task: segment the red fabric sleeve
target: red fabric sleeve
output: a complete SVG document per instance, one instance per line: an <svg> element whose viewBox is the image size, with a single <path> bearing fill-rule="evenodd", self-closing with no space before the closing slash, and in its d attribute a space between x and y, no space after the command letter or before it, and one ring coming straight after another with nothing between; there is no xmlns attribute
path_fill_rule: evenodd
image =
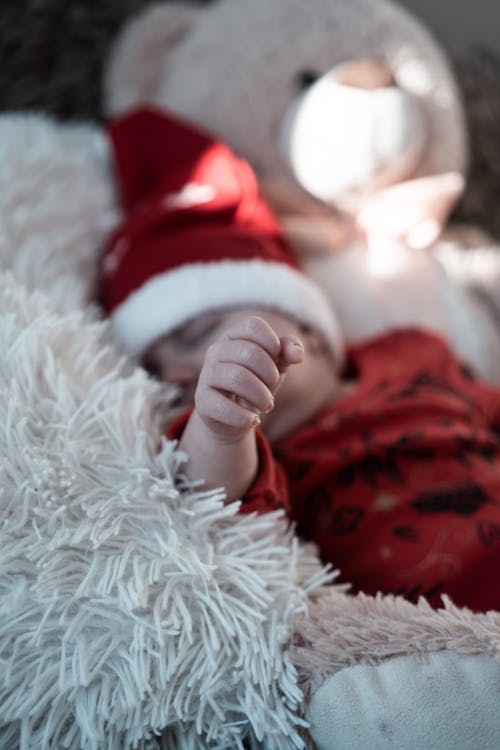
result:
<svg viewBox="0 0 500 750"><path fill-rule="evenodd" d="M241 508L242 512L268 512L279 508L283 508L288 511L289 505L288 490L286 476L282 468L274 459L269 444L263 434L258 429L256 433L259 462L258 474L253 484L245 495Z"/></svg>
<svg viewBox="0 0 500 750"><path fill-rule="evenodd" d="M289 505L286 475L281 467L274 459L270 446L263 434L258 429L256 433L258 457L259 461L257 475L252 485L242 499L241 512L268 512L282 508L288 511ZM169 439L180 439L192 411L191 407L176 417L169 427L166 434Z"/></svg>
<svg viewBox="0 0 500 750"><path fill-rule="evenodd" d="M179 440L181 437L188 420L194 408L189 407L176 416L170 424L166 432L166 437L171 440Z"/></svg>

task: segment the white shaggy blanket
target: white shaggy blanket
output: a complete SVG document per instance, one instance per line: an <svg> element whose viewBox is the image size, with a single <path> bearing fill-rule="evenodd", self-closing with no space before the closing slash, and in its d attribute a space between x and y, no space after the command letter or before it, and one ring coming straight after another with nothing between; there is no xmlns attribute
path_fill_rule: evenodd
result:
<svg viewBox="0 0 500 750"><path fill-rule="evenodd" d="M281 515L240 516L237 503L224 507L222 492L207 492L182 480L183 455L161 437L170 395L113 352L106 324L101 323L89 301L94 290L95 257L106 232L117 217L103 140L97 128L58 126L44 117L3 116L0 129L0 748L64 748L92 750L153 747L153 735L162 733L161 746L169 749L242 748L245 736L254 747L260 739L272 750L300 747L300 691L287 648L294 618L306 609L306 591L320 584L326 577L311 548L297 543Z"/></svg>

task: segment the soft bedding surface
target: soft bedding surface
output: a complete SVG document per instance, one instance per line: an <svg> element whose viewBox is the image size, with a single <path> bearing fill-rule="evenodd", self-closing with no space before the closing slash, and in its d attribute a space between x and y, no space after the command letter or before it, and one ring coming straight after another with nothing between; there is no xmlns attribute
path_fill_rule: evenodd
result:
<svg viewBox="0 0 500 750"><path fill-rule="evenodd" d="M153 735L163 733L164 748L241 748L244 736L255 742L265 736L276 749L299 745L301 691L287 649L295 616L305 608L306 592L326 578L311 548L299 546L285 520L277 514L258 517L238 514L238 505L223 506L223 492L204 493L202 487L186 484L182 477L183 456L162 435L171 396L113 351L106 324L98 321L95 309L88 302L93 292L93 263L100 241L114 215L113 188L106 170L106 153L96 128L68 130L35 116L6 118L2 123L0 320L0 623L0 745L5 748L96 748L148 747Z"/></svg>
<svg viewBox="0 0 500 750"><path fill-rule="evenodd" d="M497 700L500 644L500 614L477 615L449 606L438 612L391 597L350 597L336 587L320 587L324 575L311 549L297 544L282 517L239 517L236 506L223 508L221 495L182 483L182 456L160 436L170 413L170 395L148 381L142 372L118 357L92 303L97 252L118 215L104 142L97 127L58 125L42 115L13 115L7 111L34 108L66 117L100 119L101 71L108 48L123 19L147 3L143 0L98 3L33 0L2 4L0 128L0 508L0 748L115 748L156 746L155 732L164 748L240 748L244 740L274 750L300 747L304 712L319 750L366 750L366 738L397 747L442 749L443 732L449 728L447 748L497 750L500 731L482 698ZM478 52L458 66L472 133L472 166L467 192L457 214L499 235L498 63L492 55ZM411 690L422 675L432 676L435 702L447 707L438 733L426 690ZM455 718L476 716L472 744L464 745ZM465 689L451 693L457 682Z"/></svg>

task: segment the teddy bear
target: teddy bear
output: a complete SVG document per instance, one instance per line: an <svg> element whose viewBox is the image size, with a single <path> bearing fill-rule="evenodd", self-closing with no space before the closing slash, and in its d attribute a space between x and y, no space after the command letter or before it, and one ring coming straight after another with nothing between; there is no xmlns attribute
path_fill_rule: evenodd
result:
<svg viewBox="0 0 500 750"><path fill-rule="evenodd" d="M173 3L154 5L125 25L113 48L105 77L104 105L110 116L145 101L162 106L215 133L251 162L259 177L261 189L280 216L283 225L309 273L327 288L348 340L355 341L400 323L429 325L450 338L458 352L487 379L499 380L500 337L497 323L500 307L497 293L500 267L495 244L483 231L451 227L446 220L463 191L467 161L467 136L462 100L445 54L424 28L405 11L391 3L367 1L348 6L325 0L307 8L290 1L270 12L265 3L253 3L251 11L233 0L199 8ZM358 293L352 296L346 278L356 276ZM429 297L440 302L422 304L422 289Z"/></svg>
<svg viewBox="0 0 500 750"><path fill-rule="evenodd" d="M162 105L217 134L249 160L263 182L270 180L302 204L309 195L343 204L351 197L408 179L453 173L463 176L466 160L466 136L461 101L445 56L423 28L401 8L386 2L356 2L351 9L324 0L307 9L291 1L271 12L258 2L250 11L237 2L215 3L199 9L184 3L156 4L126 23L114 46L106 73L104 108L111 115L144 100ZM317 171L325 162L334 164L330 169ZM248 40L259 38L258 46Z"/></svg>
<svg viewBox="0 0 500 750"><path fill-rule="evenodd" d="M162 436L161 423L170 413L172 394L151 382L141 370L118 356L94 305L96 256L119 213L106 142L99 127L60 124L47 117L2 115L1 264L2 341L2 449L2 631L0 646L4 668L0 707L0 745L9 749L30 742L43 749L63 745L73 748L207 748L260 747L277 750L306 746L327 750L374 748L497 748L500 731L498 712L500 613L474 614L445 600L440 610L392 596L351 595L318 561L313 549L295 539L280 517L244 518L222 503L221 495L178 484L183 458ZM411 41L421 40L441 97L450 97L450 122L443 131L442 145L418 179L435 178L432 221L442 222L460 190L465 161L465 138L460 105L444 56L412 17L388 3L282 2L245 4L237 0L218 0L204 9L173 3L157 6L128 24L111 57L105 92L110 115L141 101L153 101L213 129L251 161L283 221L311 263L326 259L310 245L326 235L329 251L351 241L352 215L373 207L350 182L348 161L335 195L314 196L317 187L290 157L290 139L303 96L330 82L321 75L335 67L334 87L357 80L376 88L394 88L387 66L393 35L412 79ZM399 123L398 136L383 145L381 167L367 173L364 159L358 179L382 183L370 197L390 201L392 184L414 168L425 141L414 131L429 122L414 94L394 90L379 106ZM273 121L274 138L250 152L265 122L243 122L231 133L229 113L250 113L261 87L266 107L282 89L266 83L280 60L290 74L283 52L289 45L298 59L282 100L284 117ZM270 41L265 56L251 44L252 18ZM418 221L390 233L396 247L406 254L409 231ZM214 90L208 89L199 71L213 71ZM228 75L220 68L230 60L243 62ZM229 583L236 568L243 584L236 589ZM416 65L412 80L429 81ZM389 163L396 153L401 157L396 173ZM120 79L132 96L118 95ZM224 40L224 55L218 55L215 40Z"/></svg>

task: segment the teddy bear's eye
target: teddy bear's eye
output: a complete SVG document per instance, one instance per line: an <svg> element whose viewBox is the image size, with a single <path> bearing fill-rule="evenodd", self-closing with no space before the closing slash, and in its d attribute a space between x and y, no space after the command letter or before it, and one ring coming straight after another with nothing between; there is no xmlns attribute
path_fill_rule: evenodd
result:
<svg viewBox="0 0 500 750"><path fill-rule="evenodd" d="M314 70L310 70L306 69L298 73L296 77L296 85L299 90L305 89L309 87L315 83L321 75L320 73Z"/></svg>

